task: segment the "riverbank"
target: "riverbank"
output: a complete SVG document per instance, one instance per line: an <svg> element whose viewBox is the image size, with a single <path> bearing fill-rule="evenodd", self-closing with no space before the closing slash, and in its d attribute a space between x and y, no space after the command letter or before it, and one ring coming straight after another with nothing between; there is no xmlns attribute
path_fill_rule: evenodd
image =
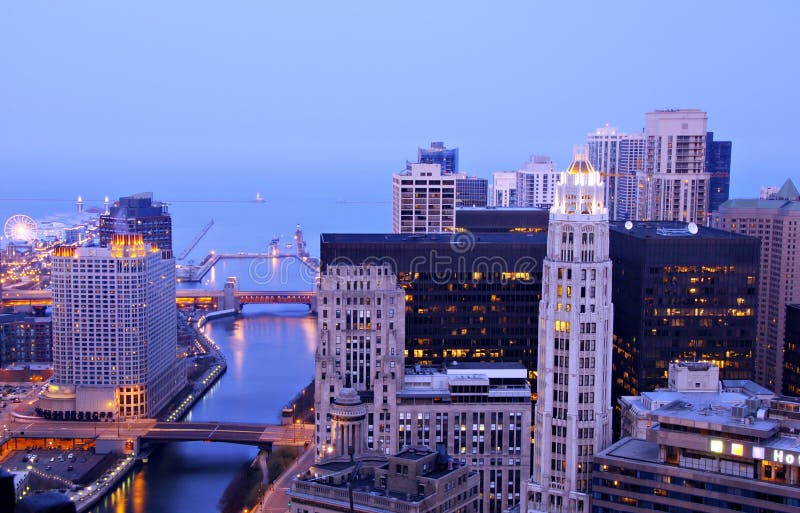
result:
<svg viewBox="0 0 800 513"><path fill-rule="evenodd" d="M204 314L195 322L191 322L187 317L186 321L192 328L194 339L202 348L204 355L195 359L203 358L202 362L195 360L194 366L199 367L202 363L203 367L199 376L191 376L192 381L188 384L177 398L156 417L167 422L172 422L182 419L191 409L207 392L227 370L227 361L219 346L210 338L206 335L203 329L206 323L212 320L237 315L236 310L230 309Z"/></svg>

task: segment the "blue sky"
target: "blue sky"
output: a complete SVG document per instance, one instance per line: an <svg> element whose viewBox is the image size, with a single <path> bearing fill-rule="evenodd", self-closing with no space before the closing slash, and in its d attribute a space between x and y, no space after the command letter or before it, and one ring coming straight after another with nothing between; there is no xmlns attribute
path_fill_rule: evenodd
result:
<svg viewBox="0 0 800 513"><path fill-rule="evenodd" d="M576 2L504 1L305 2L105 1L39 2L14 0L0 5L0 172L3 197L30 197L32 193L58 196L124 194L138 190L179 190L188 197L231 196L301 183L321 194L390 197L390 175L415 156L416 147L437 139L460 148L462 169L488 177L492 171L514 169L532 153L550 154L563 167L587 132L607 121L626 131L642 130L645 112L658 108L702 108L709 112L709 127L719 139L733 140L733 196L751 196L762 183L778 184L797 173L794 156L799 112L797 90L800 47L796 40L800 2ZM212 190L202 177L225 177Z"/></svg>

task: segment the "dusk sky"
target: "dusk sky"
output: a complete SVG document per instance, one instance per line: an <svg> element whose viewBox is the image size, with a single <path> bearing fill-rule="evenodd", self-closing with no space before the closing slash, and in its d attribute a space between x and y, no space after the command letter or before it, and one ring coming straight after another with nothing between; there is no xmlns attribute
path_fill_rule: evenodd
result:
<svg viewBox="0 0 800 513"><path fill-rule="evenodd" d="M143 190L174 190L178 184L186 197L250 193L299 182L338 197L352 187L388 201L392 175L433 139L461 148L461 169L489 178L492 171L516 169L531 153L550 154L562 169L569 162L573 145L585 142L586 133L606 122L627 132L642 130L646 111L662 108L698 108L706 110L717 139L733 141L732 196L754 196L761 184L777 184L797 175L799 44L796 39L800 2L548 2L540 1L268 2L263 0L216 2L174 0L169 2L53 2L9 1L0 6L0 171L3 197L73 197L75 193L117 195ZM213 190L194 177L224 177Z"/></svg>

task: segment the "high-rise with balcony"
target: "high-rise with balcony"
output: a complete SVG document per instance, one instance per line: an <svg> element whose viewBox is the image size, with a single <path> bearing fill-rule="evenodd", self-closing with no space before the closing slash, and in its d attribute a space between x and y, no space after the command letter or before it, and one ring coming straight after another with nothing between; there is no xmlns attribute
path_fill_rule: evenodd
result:
<svg viewBox="0 0 800 513"><path fill-rule="evenodd" d="M640 201L640 212L637 218L643 220L684 221L705 225L709 218L710 173L706 169L707 113L696 109L678 109L674 110L661 110L647 113L645 130L646 144L645 167L645 180Z"/></svg>
<svg viewBox="0 0 800 513"><path fill-rule="evenodd" d="M113 235L108 247L57 248L54 252L52 267L53 310L52 319L54 376L39 404L40 411L46 417L56 419L101 420L109 418L139 418L155 416L185 384L185 371L176 354L176 316L174 260L162 258L162 253L157 247L145 243L140 235Z"/></svg>
<svg viewBox="0 0 800 513"><path fill-rule="evenodd" d="M123 197L110 206L107 213L101 215L99 219L100 240L101 246L108 246L114 235L131 234L141 234L145 243L151 244L159 249L165 258L172 258L172 222L166 203L153 200L152 193L146 192Z"/></svg>
<svg viewBox="0 0 800 513"><path fill-rule="evenodd" d="M790 179L781 188L772 199L734 199L724 202L713 215L712 226L725 230L761 238L761 248L758 296L757 334L755 352L755 381L764 386L779 393L783 391L782 379L784 363L785 325L786 305L800 302L800 252L797 247L800 240L800 194Z"/></svg>
<svg viewBox="0 0 800 513"><path fill-rule="evenodd" d="M643 133L626 134L607 124L586 135L590 161L596 170L600 172L606 184L604 201L609 211L609 220L634 220L637 214L638 185L644 171L645 138Z"/></svg>
<svg viewBox="0 0 800 513"><path fill-rule="evenodd" d="M611 371L613 308L611 298L611 261L609 255L609 225L601 175L592 167L587 154L577 153L573 162L562 175L557 187L555 202L550 211L547 251L543 264L542 300L540 306L538 373L534 436L534 472L521 510L528 512L590 512L592 456L609 445L612 437Z"/></svg>
<svg viewBox="0 0 800 513"><path fill-rule="evenodd" d="M517 207L517 171L493 172L493 182L490 206L497 207Z"/></svg>
<svg viewBox="0 0 800 513"><path fill-rule="evenodd" d="M392 229L394 233L430 233L451 232L455 229L456 175L443 173L440 163L414 163L408 165L408 170L393 175L393 208Z"/></svg>
<svg viewBox="0 0 800 513"><path fill-rule="evenodd" d="M548 208L552 206L559 174L554 163L548 155L532 155L522 166L517 173L517 202L516 206L521 207Z"/></svg>

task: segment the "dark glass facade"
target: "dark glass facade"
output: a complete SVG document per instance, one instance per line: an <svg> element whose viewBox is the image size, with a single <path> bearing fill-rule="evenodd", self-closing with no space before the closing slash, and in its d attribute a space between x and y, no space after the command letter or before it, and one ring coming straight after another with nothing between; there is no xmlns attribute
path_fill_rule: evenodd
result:
<svg viewBox="0 0 800 513"><path fill-rule="evenodd" d="M483 178L475 177L465 177L456 179L455 183L456 187L456 207L486 207L488 196L488 180Z"/></svg>
<svg viewBox="0 0 800 513"><path fill-rule="evenodd" d="M454 148L448 149L443 142L431 142L430 148L418 148L418 163L435 164L439 164L443 174L451 174L459 172L458 154L459 154L458 148Z"/></svg>
<svg viewBox="0 0 800 513"><path fill-rule="evenodd" d="M165 203L153 201L151 193L143 193L127 197L122 197L110 207L108 214L101 215L99 220L100 242L103 247L109 245L113 234L142 234L145 243L153 244L161 250L164 258L172 258L172 229L171 218Z"/></svg>
<svg viewBox="0 0 800 513"><path fill-rule="evenodd" d="M783 394L795 397L800 396L800 305L796 304L786 305L786 319L784 353L783 386Z"/></svg>
<svg viewBox="0 0 800 513"><path fill-rule="evenodd" d="M548 209L506 208L490 207L492 208L465 208L456 210L456 231L462 231L480 233L538 233L547 231L549 220L549 213Z"/></svg>
<svg viewBox="0 0 800 513"><path fill-rule="evenodd" d="M684 223L660 222L633 222L633 229L627 230L622 222L612 222L610 233L610 252L613 263L614 340L612 397L614 404L621 395L635 395L667 385L668 362L678 359L685 361L712 361L719 366L721 379L752 379L755 338L760 241L756 238L701 227L696 235L689 234Z"/></svg>
<svg viewBox="0 0 800 513"><path fill-rule="evenodd" d="M709 212L716 212L721 204L729 199L731 158L732 146L732 141L714 141L714 136L713 132L707 132L706 147L705 166L706 172L711 173L710 183L709 204Z"/></svg>
<svg viewBox="0 0 800 513"><path fill-rule="evenodd" d="M12 363L31 362L47 363L52 362L52 325L49 317L36 317L19 314L0 314L0 367L4 367Z"/></svg>
<svg viewBox="0 0 800 513"><path fill-rule="evenodd" d="M402 234L322 234L321 239L321 265L340 264L388 263L397 274L406 294L406 363L437 364L450 360L500 362L521 362L527 369L532 380L536 369L538 326L538 312L541 290L541 263L545 254L546 234L485 234L457 233L420 235Z"/></svg>

